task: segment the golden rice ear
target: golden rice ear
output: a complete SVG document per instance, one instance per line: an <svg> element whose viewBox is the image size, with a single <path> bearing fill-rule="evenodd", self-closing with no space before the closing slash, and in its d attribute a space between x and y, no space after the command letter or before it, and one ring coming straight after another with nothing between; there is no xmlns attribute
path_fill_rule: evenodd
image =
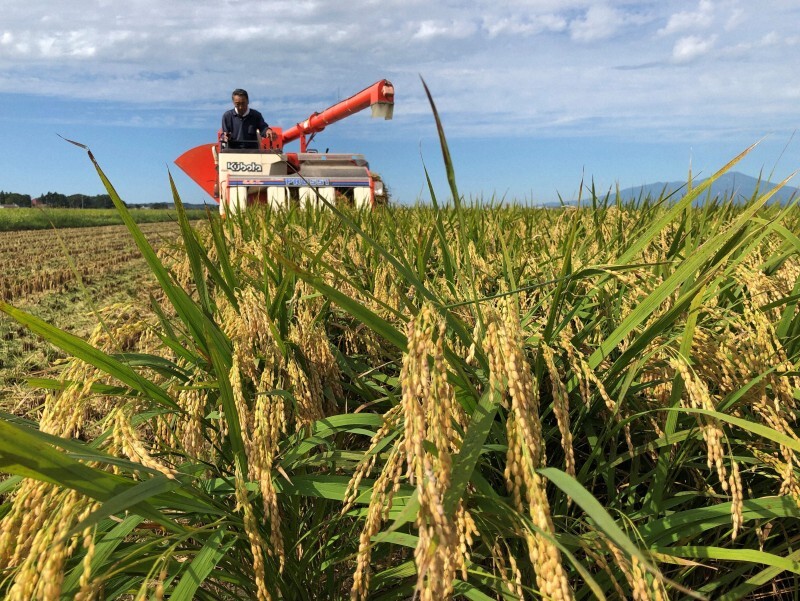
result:
<svg viewBox="0 0 800 601"><path fill-rule="evenodd" d="M699 415L698 420L707 449L707 464L709 468L717 471L721 486L724 492L728 489L727 473L724 463L725 451L722 444L724 434L719 420L707 416ZM680 375L688 398L688 403L682 398L683 405L710 411L714 411L715 407L706 384L697 377L681 356L672 360L672 365Z"/></svg>
<svg viewBox="0 0 800 601"><path fill-rule="evenodd" d="M252 570L257 592L257 601L271 601L272 597L266 585L265 556L269 549L266 545L261 535L256 514L249 500L244 475L237 469L234 480L237 509L243 516L243 522L253 559L253 565Z"/></svg>
<svg viewBox="0 0 800 601"><path fill-rule="evenodd" d="M506 424L508 445L505 474L506 482L517 510L521 513L526 513L536 527L534 531L525 528L522 534L527 544L529 558L534 568L538 587L548 599L573 599L573 593L562 562L561 553L552 538L555 532L544 480L536 470L546 465L546 456L539 411L540 398L538 385L528 361L523 345L519 319L515 307L510 303L504 303L501 310L490 315L485 347L491 368L490 378L497 393L507 399L508 413Z"/></svg>
<svg viewBox="0 0 800 601"><path fill-rule="evenodd" d="M575 478L575 459L572 436L570 425L570 410L568 393L562 380L562 376L556 366L554 354L551 348L542 342L540 350L547 368L551 385L553 401L553 410L561 436L562 447L565 455L565 471Z"/></svg>
<svg viewBox="0 0 800 601"><path fill-rule="evenodd" d="M70 536L70 532L92 512L99 507L98 503L74 490L64 490L54 485L25 479L17 493L17 508L3 518L3 531L0 537L0 564L15 569L14 578L5 598L12 600L32 599L36 598L49 599L59 598L67 561L77 547L82 544L87 554L94 551L94 542L90 529L84 529ZM82 575L87 581L90 573L84 565Z"/></svg>
<svg viewBox="0 0 800 601"><path fill-rule="evenodd" d="M147 449L139 434L131 423L131 418L123 407L117 407L108 418L112 424L112 438L115 444L128 459L145 467L157 471L172 480L176 480L177 472L172 468L155 459Z"/></svg>

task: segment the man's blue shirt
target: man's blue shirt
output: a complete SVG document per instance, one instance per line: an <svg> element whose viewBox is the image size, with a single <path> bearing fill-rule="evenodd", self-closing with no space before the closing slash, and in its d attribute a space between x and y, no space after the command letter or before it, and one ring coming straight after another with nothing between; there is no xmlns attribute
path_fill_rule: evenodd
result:
<svg viewBox="0 0 800 601"><path fill-rule="evenodd" d="M249 108L244 116L239 116L235 109L230 109L223 114L222 121L222 131L230 135L230 139L238 141L251 140L258 140L257 132L260 132L263 136L268 126L261 113L253 109Z"/></svg>

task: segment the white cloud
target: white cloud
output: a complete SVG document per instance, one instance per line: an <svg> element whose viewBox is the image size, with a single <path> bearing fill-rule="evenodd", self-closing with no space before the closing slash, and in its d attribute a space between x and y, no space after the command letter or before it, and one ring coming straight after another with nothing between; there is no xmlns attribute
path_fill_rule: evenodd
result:
<svg viewBox="0 0 800 601"><path fill-rule="evenodd" d="M668 128L723 119L725 114L741 123L757 103L772 120L788 111L773 98L753 98L756 86L742 86L741 81L758 79L760 89L779 89L797 76L792 54L784 47L800 43L795 24L800 20L800 7L782 0L763 0L757 5L736 0L605 0L477 0L471 4L456 0L352 0L348 2L239 0L225 5L211 0L130 0L126 3L90 0L64 4L61 0L38 0L34 3L9 3L0 26L0 93L25 93L83 102L96 99L155 112L165 106L187 113L182 125L217 119L231 89L242 85L279 124L303 117L385 76L396 84L398 99L393 127L428 125L429 110L418 79L421 74L431 87L450 131L467 135L477 126L492 135L594 130L639 124ZM698 82L711 70L721 75L712 98ZM692 106L677 117L675 98ZM138 122L121 114L119 118L130 125ZM723 109L716 93L727 98Z"/></svg>
<svg viewBox="0 0 800 601"><path fill-rule="evenodd" d="M561 32L567 30L568 22L564 16L549 13L530 17L516 14L499 17L492 15L483 18L483 27L490 38L506 35L534 35L544 32Z"/></svg>
<svg viewBox="0 0 800 601"><path fill-rule="evenodd" d="M440 38L448 38L455 39L468 37L474 34L478 28L474 23L461 20L449 21L441 21L425 20L420 23L418 28L412 37L418 40L428 40Z"/></svg>
<svg viewBox="0 0 800 601"><path fill-rule="evenodd" d="M775 31L771 31L763 36L760 41L760 45L765 47L778 45L780 43L781 39L780 35Z"/></svg>
<svg viewBox="0 0 800 601"><path fill-rule="evenodd" d="M713 47L718 36L714 35L706 38L698 36L688 36L681 38L675 42L673 49L672 57L675 62L684 63L692 61L708 53Z"/></svg>
<svg viewBox="0 0 800 601"><path fill-rule="evenodd" d="M738 7L731 8L724 27L726 31L732 31L745 22L746 15L744 10Z"/></svg>
<svg viewBox="0 0 800 601"><path fill-rule="evenodd" d="M625 22L624 14L609 6L600 4L592 6L588 9L583 17L575 19L570 23L570 30L572 38L577 41L586 42L591 42L606 39L612 37Z"/></svg>
<svg viewBox="0 0 800 601"><path fill-rule="evenodd" d="M714 13L714 4L709 0L700 0L697 8L693 11L683 11L672 14L669 18L665 27L658 31L660 34L665 35L680 33L689 30L705 29L713 23Z"/></svg>
<svg viewBox="0 0 800 601"><path fill-rule="evenodd" d="M36 41L36 46L42 59L57 59L65 57L86 58L94 56L98 49L92 40L101 38L96 32L88 31L72 31L53 36L51 35L40 36Z"/></svg>

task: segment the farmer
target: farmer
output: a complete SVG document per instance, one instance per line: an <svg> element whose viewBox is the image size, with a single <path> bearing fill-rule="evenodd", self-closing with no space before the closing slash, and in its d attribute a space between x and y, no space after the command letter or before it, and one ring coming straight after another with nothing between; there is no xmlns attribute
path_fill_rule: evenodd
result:
<svg viewBox="0 0 800 601"><path fill-rule="evenodd" d="M268 125L259 111L249 108L249 99L247 91L243 89L235 89L232 93L232 100L234 108L224 112L222 119L222 140L232 147L246 148L251 147L256 148L259 135L273 140L275 135Z"/></svg>

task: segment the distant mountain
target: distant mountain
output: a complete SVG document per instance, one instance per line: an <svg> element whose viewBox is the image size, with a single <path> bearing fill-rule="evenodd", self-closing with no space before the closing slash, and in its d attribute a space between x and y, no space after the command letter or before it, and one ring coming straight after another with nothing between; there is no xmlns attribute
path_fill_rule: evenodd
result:
<svg viewBox="0 0 800 601"><path fill-rule="evenodd" d="M695 205L702 204L709 199L716 199L720 201L725 201L732 198L735 203L742 203L752 199L756 194L760 196L775 188L777 184L752 177L739 172L727 172L719 177L703 194L694 201ZM687 190L687 182L674 181L672 182L659 182L620 190L620 198L624 201L637 200L649 197L654 200L664 196L672 195L673 199L677 201L685 195ZM776 192L770 202L786 203L791 199L800 195L800 188L784 186ZM708 179L707 178L692 181L692 187L697 188ZM616 195L612 191L612 199Z"/></svg>

